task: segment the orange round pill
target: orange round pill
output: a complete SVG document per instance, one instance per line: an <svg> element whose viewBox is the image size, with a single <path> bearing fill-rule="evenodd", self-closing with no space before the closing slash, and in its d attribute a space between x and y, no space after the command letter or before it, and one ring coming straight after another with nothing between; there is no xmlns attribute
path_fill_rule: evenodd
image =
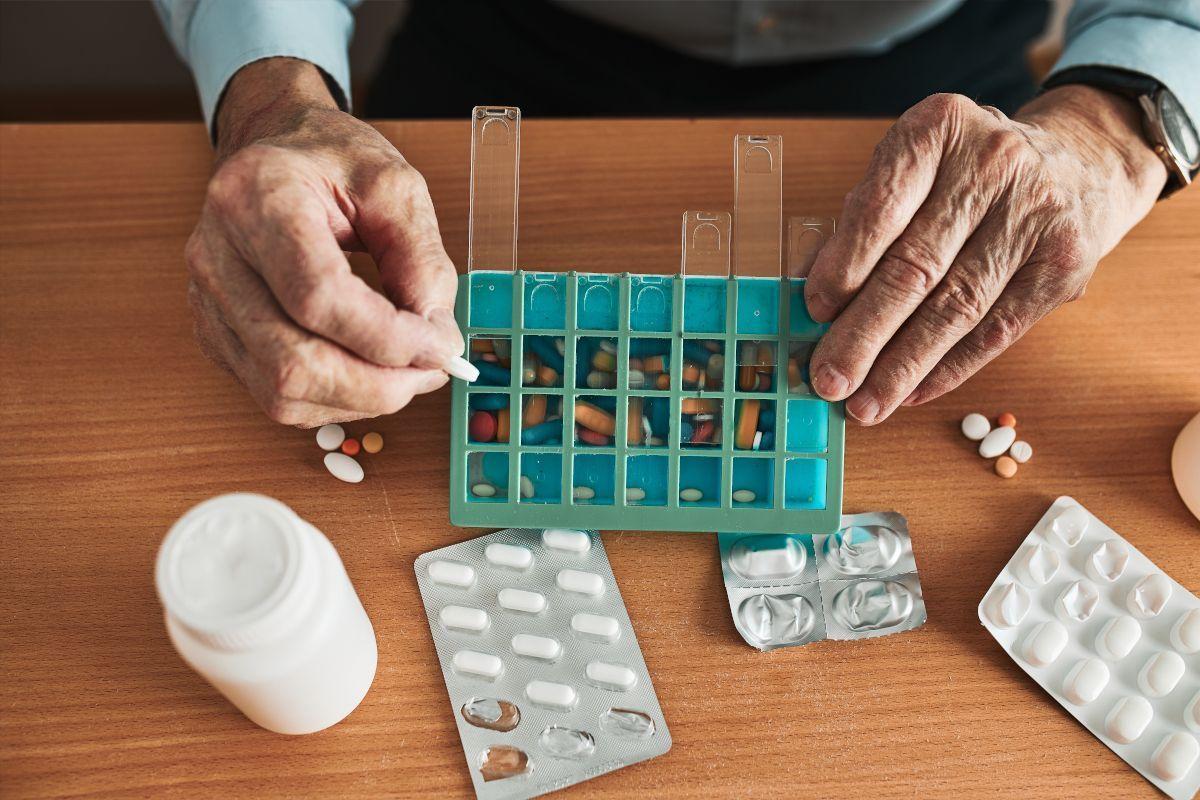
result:
<svg viewBox="0 0 1200 800"><path fill-rule="evenodd" d="M1010 478L1015 476L1018 470L1017 462L1009 456L1001 456L995 463L995 473L1004 478Z"/></svg>
<svg viewBox="0 0 1200 800"><path fill-rule="evenodd" d="M360 450L360 444L358 440L353 438L346 438L342 443L340 448L343 453L349 456L354 456L358 454Z"/></svg>
<svg viewBox="0 0 1200 800"><path fill-rule="evenodd" d="M1004 412L997 418L998 425L1004 427L1011 427L1015 428L1017 424L1017 419L1011 412Z"/></svg>
<svg viewBox="0 0 1200 800"><path fill-rule="evenodd" d="M371 432L364 435L361 441L362 449L367 453L372 454L380 452L383 447L383 439L382 435L376 432Z"/></svg>

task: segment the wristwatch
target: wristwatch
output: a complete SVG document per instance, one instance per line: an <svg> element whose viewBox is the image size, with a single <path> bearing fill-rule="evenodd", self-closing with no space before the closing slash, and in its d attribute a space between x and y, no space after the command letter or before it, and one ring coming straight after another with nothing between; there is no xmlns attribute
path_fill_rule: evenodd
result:
<svg viewBox="0 0 1200 800"><path fill-rule="evenodd" d="M1143 116L1143 132L1150 146L1163 162L1168 172L1168 181L1160 197L1164 198L1190 184L1200 170L1200 140L1195 125L1172 92L1156 80L1144 74L1111 67L1088 66L1067 69L1050 77L1043 85L1044 89L1073 84L1082 84L1115 92L1137 101Z"/></svg>

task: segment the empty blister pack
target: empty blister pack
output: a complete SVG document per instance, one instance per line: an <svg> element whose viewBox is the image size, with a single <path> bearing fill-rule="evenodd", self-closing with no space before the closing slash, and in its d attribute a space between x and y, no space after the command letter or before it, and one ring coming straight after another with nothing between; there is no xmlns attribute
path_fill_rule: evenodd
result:
<svg viewBox="0 0 1200 800"><path fill-rule="evenodd" d="M672 743L651 680L600 539L593 531L508 529L420 555L415 562L416 575L477 797L490 799L534 797L666 753Z"/></svg>
<svg viewBox="0 0 1200 800"><path fill-rule="evenodd" d="M1200 630L1200 601L1071 497L1060 497L1053 503L981 600L978 611L980 620L1014 660L1086 728L1166 794L1178 800L1193 797L1200 787Z"/></svg>
<svg viewBox="0 0 1200 800"><path fill-rule="evenodd" d="M736 629L749 644L764 651L829 639L848 640L883 636L919 627L927 617L905 518L893 511L842 516L840 529L834 534L719 534L719 547L724 580Z"/></svg>

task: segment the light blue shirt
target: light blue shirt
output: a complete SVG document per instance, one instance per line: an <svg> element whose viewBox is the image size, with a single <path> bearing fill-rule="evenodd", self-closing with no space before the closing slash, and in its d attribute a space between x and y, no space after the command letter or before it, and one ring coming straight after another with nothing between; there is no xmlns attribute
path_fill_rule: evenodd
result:
<svg viewBox="0 0 1200 800"><path fill-rule="evenodd" d="M963 0L914 0L910 2L814 3L761 0L698 3L664 0L614 4L596 0L558 0L566 8L693 55L734 64L758 64L880 52L935 25L955 10ZM348 48L354 25L352 10L361 0L154 0L174 47L193 70L206 122L210 127L220 95L233 75L246 64L275 55L304 59L320 67L341 88L343 108L350 95ZM1194 123L1200 120L1200 0L1075 0L1066 24L1064 52L1050 74L1079 65L1116 67L1151 76L1174 93Z"/></svg>

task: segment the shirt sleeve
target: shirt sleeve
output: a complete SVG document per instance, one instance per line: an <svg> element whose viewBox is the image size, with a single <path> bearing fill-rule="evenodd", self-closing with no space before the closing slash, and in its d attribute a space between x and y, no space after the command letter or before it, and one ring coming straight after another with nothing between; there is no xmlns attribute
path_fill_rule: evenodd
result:
<svg viewBox="0 0 1200 800"><path fill-rule="evenodd" d="M1073 67L1113 67L1149 76L1164 85L1176 96L1194 124L1200 129L1200 0L1076 0L1067 20L1064 53L1051 71L1051 75Z"/></svg>
<svg viewBox="0 0 1200 800"><path fill-rule="evenodd" d="M348 46L354 27L352 10L361 0L153 0L166 31L179 55L191 68L198 90L206 124L211 133L216 107L227 84L238 70L249 63L269 57L291 57L311 62L323 71L335 96L343 110L348 110L350 96Z"/></svg>

